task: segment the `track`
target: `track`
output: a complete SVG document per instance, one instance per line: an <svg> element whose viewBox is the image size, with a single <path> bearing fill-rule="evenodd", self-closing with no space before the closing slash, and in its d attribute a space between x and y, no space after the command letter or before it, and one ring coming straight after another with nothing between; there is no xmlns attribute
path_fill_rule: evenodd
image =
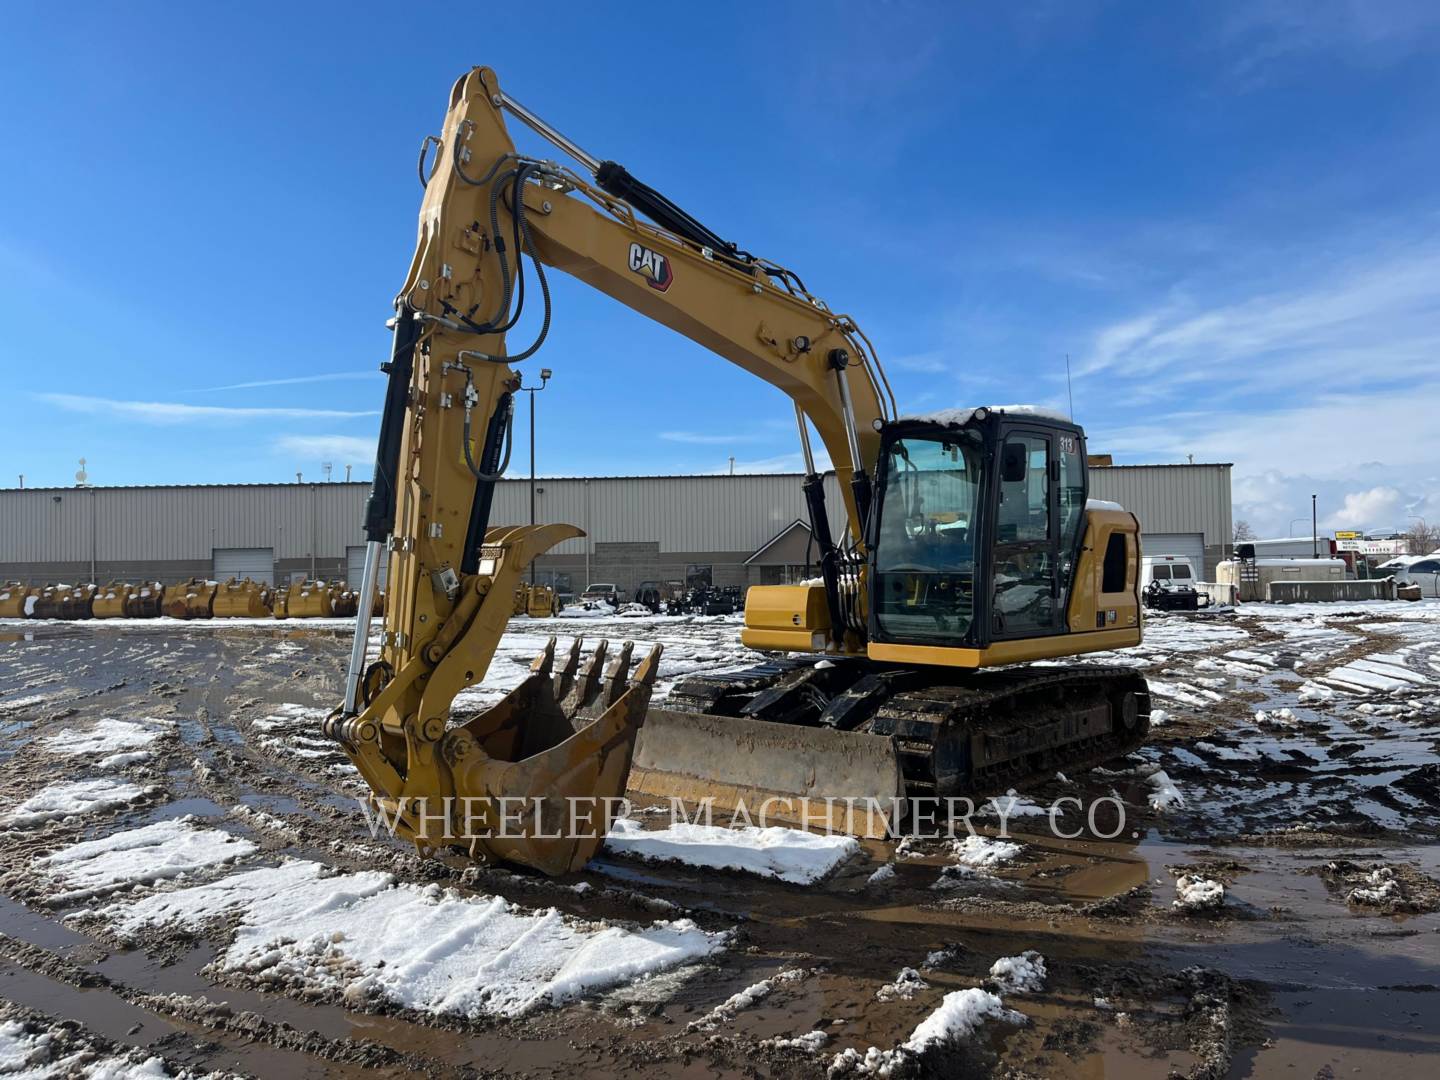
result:
<svg viewBox="0 0 1440 1080"><path fill-rule="evenodd" d="M967 673L933 671L893 668L857 661L820 667L816 658L792 658L765 662L740 671L693 676L677 684L666 703L668 710L755 719L892 737L909 798L981 798L1031 783L1048 781L1056 772L1084 770L1125 755L1142 746L1149 728L1150 699L1145 679L1130 668L1086 665L1034 667Z"/></svg>

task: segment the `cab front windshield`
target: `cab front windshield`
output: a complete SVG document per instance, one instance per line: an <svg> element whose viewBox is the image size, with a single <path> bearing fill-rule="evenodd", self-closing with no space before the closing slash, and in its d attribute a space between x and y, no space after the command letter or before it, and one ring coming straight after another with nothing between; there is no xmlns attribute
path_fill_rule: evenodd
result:
<svg viewBox="0 0 1440 1080"><path fill-rule="evenodd" d="M906 438L895 441L888 449L879 497L878 533L875 546L874 610L879 629L885 638L900 641L928 641L953 644L967 632L974 616L974 556L977 538L981 445L979 434L959 433L941 438Z"/></svg>

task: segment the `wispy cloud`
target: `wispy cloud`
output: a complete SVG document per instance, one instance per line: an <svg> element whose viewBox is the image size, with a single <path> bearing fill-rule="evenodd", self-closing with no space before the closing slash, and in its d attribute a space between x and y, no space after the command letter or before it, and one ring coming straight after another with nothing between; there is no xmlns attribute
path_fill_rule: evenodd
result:
<svg viewBox="0 0 1440 1080"><path fill-rule="evenodd" d="M1102 328L1076 370L1079 375L1105 374L1112 380L1134 379L1150 391L1169 389L1178 396L1194 393L1185 383L1207 381L1221 394L1240 395L1266 390L1303 395L1310 386L1335 387L1362 381L1372 385L1388 371L1396 378L1440 369L1440 246L1383 254L1362 263L1358 258L1334 273L1289 288L1216 303L1176 298Z"/></svg>
<svg viewBox="0 0 1440 1080"><path fill-rule="evenodd" d="M667 441L699 445L724 445L754 443L770 441L774 436L758 433L708 433L679 430L660 432L658 437Z"/></svg>
<svg viewBox="0 0 1440 1080"><path fill-rule="evenodd" d="M353 371L252 381L198 389L192 392L202 393L237 390L338 381L371 380L382 378L382 373L375 371Z"/></svg>
<svg viewBox="0 0 1440 1080"><path fill-rule="evenodd" d="M260 419L347 419L378 416L378 411L358 411L289 407L249 407L205 406L168 402L151 402L120 400L89 396L55 393L35 394L38 399L70 412L103 415L161 425L170 425L203 422L243 422Z"/></svg>
<svg viewBox="0 0 1440 1080"><path fill-rule="evenodd" d="M323 435L288 435L275 440L274 451L297 457L330 460L351 464L372 461L376 451L376 440L372 439L333 434Z"/></svg>

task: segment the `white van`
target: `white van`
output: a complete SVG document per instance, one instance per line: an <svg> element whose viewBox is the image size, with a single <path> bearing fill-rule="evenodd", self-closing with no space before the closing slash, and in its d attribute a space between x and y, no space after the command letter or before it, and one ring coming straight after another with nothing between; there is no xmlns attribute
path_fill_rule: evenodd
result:
<svg viewBox="0 0 1440 1080"><path fill-rule="evenodd" d="M1145 607L1157 610L1198 610L1201 606L1194 567L1187 556L1175 555L1142 556L1139 585L1141 600ZM1209 597L1207 593L1204 607L1209 605Z"/></svg>
<svg viewBox="0 0 1440 1080"><path fill-rule="evenodd" d="M1140 574L1140 588L1142 592L1148 588L1152 581L1159 581L1167 585L1172 582L1193 588L1198 578L1188 556L1174 555L1143 556Z"/></svg>

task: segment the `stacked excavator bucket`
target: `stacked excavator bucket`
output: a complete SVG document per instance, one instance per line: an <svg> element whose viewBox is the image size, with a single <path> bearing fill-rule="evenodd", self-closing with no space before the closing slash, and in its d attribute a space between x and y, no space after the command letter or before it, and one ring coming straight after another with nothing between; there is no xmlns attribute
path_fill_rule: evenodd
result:
<svg viewBox="0 0 1440 1080"><path fill-rule="evenodd" d="M38 590L27 587L17 580L0 584L0 618L27 618L31 613L31 598L37 594Z"/></svg>
<svg viewBox="0 0 1440 1080"><path fill-rule="evenodd" d="M212 618L214 600L219 585L217 581L196 578L167 588L162 605L163 615L181 619Z"/></svg>
<svg viewBox="0 0 1440 1080"><path fill-rule="evenodd" d="M97 619L126 617L127 612L126 607L135 590L135 586L122 582L112 582L99 588L95 595L92 606L92 616Z"/></svg>
<svg viewBox="0 0 1440 1080"><path fill-rule="evenodd" d="M159 581L139 584L128 596L125 605L125 616L132 618L153 618L162 615L166 589Z"/></svg>
<svg viewBox="0 0 1440 1080"><path fill-rule="evenodd" d="M74 586L66 585L47 586L41 590L33 605L29 617L40 619L80 620L90 618L92 605L98 588L92 584Z"/></svg>
<svg viewBox="0 0 1440 1080"><path fill-rule="evenodd" d="M290 618L330 617L333 611L330 588L324 581L314 580L306 580L292 583L288 590L286 613Z"/></svg>
<svg viewBox="0 0 1440 1080"><path fill-rule="evenodd" d="M331 589L331 594L330 598L332 614L336 617L350 618L356 616L358 609L358 595L343 584L336 584Z"/></svg>
<svg viewBox="0 0 1440 1080"><path fill-rule="evenodd" d="M230 617L269 617L271 613L271 591L269 586L255 582L247 578L239 581L232 577L219 587L216 591L212 607L213 616L217 618Z"/></svg>

